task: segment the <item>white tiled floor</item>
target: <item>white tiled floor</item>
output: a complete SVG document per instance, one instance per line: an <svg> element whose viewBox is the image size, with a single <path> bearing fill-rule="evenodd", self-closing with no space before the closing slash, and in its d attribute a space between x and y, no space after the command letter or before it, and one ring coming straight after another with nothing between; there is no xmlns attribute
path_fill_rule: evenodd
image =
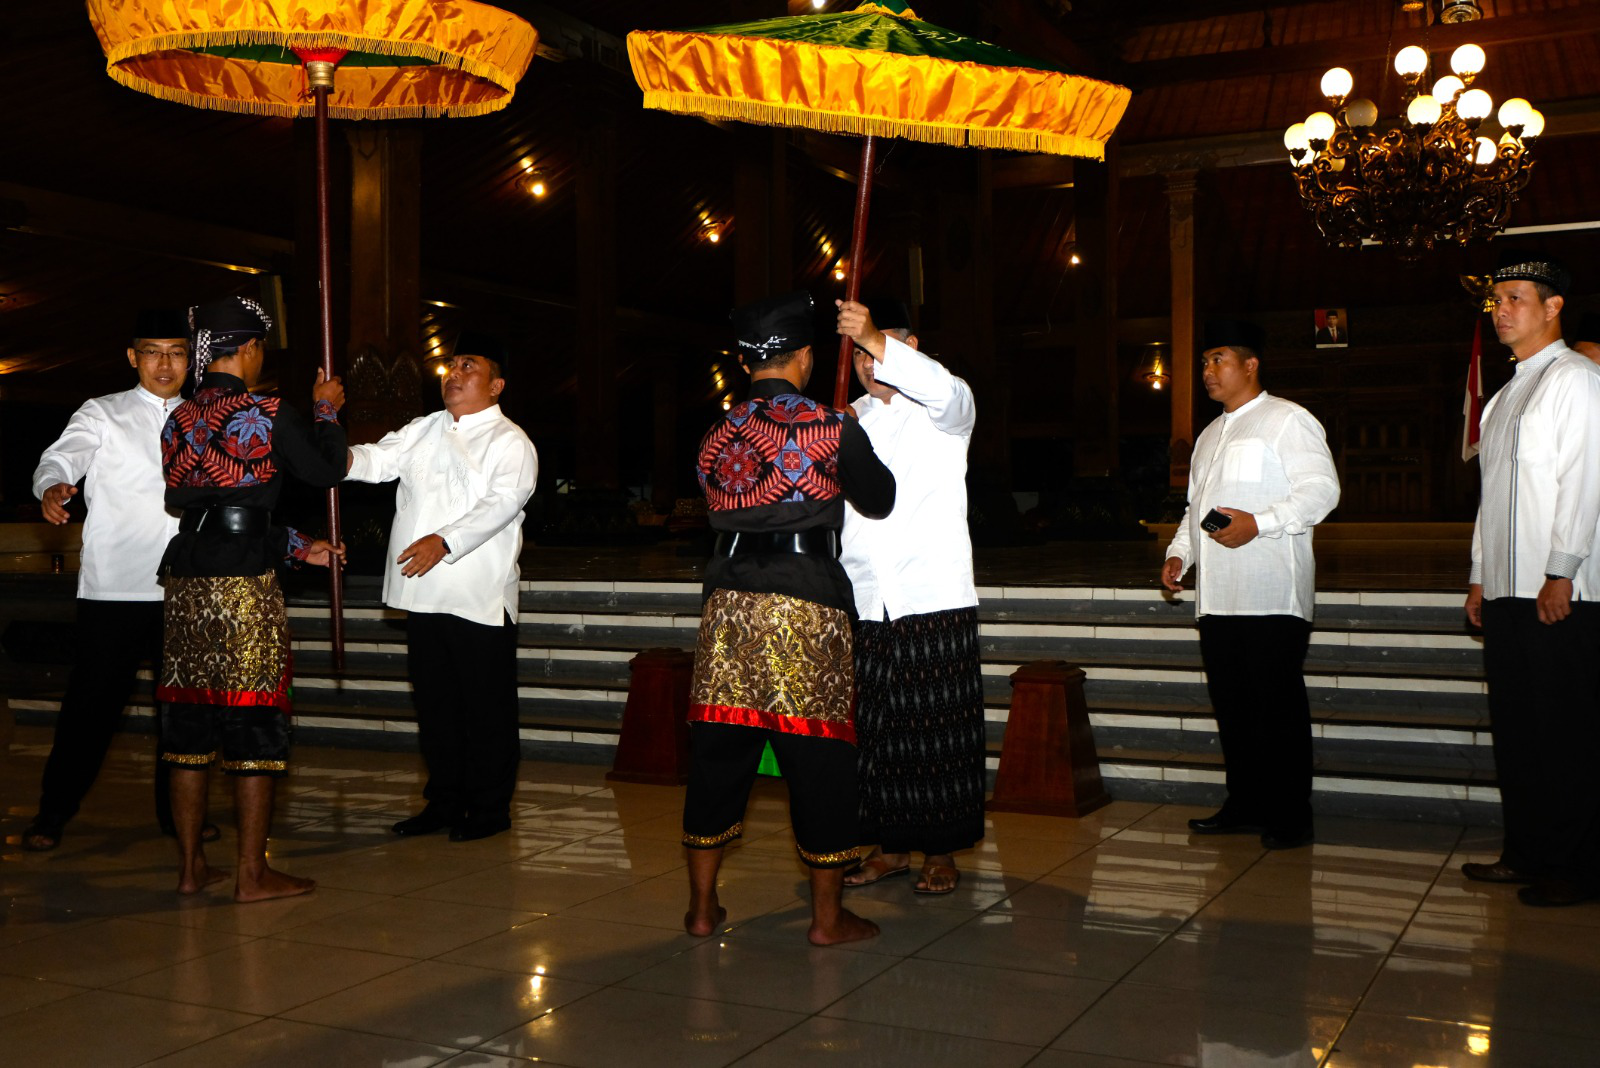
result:
<svg viewBox="0 0 1600 1068"><path fill-rule="evenodd" d="M714 938L695 939L680 931L685 892L676 789L606 784L601 768L524 764L515 832L477 843L394 839L387 826L414 806L420 768L411 755L302 748L280 799L273 862L322 883L308 898L239 907L224 892L182 901L174 894L173 845L150 831L148 738L120 738L99 783L57 853L24 854L17 843L33 805L49 732L20 727L0 759L0 1063L57 1068L256 1064L505 1068L535 1062L572 1068L798 1065L1125 1068L1154 1065L1499 1068L1574 1068L1600 1063L1600 905L1544 912L1519 907L1509 889L1468 885L1456 871L1462 860L1493 857L1495 832L1463 827L1323 819L1316 847L1269 856L1251 839L1190 840L1183 825L1194 809L1119 802L1080 821L995 813L953 896L917 898L903 879L851 893L852 907L883 925L880 939L825 951L806 945L805 872L793 855L781 785L759 786L742 844L728 853L722 889L730 920ZM230 807L219 789L217 816L227 828ZM228 831L214 861L227 865Z"/></svg>

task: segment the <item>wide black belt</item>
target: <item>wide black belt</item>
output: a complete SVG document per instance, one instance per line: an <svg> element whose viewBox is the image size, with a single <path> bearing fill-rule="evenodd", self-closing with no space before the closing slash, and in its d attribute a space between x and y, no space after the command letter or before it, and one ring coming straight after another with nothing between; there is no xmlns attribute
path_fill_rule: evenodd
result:
<svg viewBox="0 0 1600 1068"><path fill-rule="evenodd" d="M270 511L266 509L240 506L215 506L208 508L185 508L180 521L180 531L187 533L199 532L256 535L265 534L270 526Z"/></svg>
<svg viewBox="0 0 1600 1068"><path fill-rule="evenodd" d="M837 559L839 552L838 531L826 528L815 528L797 532L723 532L718 534L713 553L718 556L730 556L763 553L796 553Z"/></svg>

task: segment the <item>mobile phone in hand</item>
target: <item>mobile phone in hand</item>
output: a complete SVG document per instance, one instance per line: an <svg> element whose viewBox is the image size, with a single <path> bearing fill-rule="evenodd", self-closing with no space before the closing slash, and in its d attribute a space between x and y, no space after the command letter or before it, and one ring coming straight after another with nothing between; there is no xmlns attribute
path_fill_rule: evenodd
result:
<svg viewBox="0 0 1600 1068"><path fill-rule="evenodd" d="M1213 507L1201 521L1202 530L1213 533L1228 526L1232 521L1232 517Z"/></svg>

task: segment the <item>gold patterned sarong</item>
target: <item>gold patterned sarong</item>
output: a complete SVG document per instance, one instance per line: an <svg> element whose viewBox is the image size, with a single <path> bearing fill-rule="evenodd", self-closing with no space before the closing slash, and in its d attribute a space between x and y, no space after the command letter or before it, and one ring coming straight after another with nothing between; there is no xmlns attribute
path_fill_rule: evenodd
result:
<svg viewBox="0 0 1600 1068"><path fill-rule="evenodd" d="M165 578L164 665L156 696L161 701L232 706L271 706L289 710L290 646L285 601L275 572L255 576L233 577L169 577Z"/></svg>
<svg viewBox="0 0 1600 1068"><path fill-rule="evenodd" d="M696 653L689 719L763 728L854 743L853 703L854 677L850 621L845 611L796 598L775 594L718 590L714 591L703 609Z"/></svg>

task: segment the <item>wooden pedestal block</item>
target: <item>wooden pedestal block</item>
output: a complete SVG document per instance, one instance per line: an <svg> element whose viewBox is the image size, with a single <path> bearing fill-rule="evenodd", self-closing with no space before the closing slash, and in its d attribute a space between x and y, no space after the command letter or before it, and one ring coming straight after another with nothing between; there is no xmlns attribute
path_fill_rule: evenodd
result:
<svg viewBox="0 0 1600 1068"><path fill-rule="evenodd" d="M689 730L687 718L694 657L685 650L660 648L641 651L631 662L631 678L620 737L612 770L606 774L607 780L662 785L686 783L689 769Z"/></svg>
<svg viewBox="0 0 1600 1068"><path fill-rule="evenodd" d="M1080 817L1111 801L1104 790L1083 691L1084 671L1060 661L1037 661L1021 667L1011 675L1013 693L994 793L987 807L991 810Z"/></svg>

